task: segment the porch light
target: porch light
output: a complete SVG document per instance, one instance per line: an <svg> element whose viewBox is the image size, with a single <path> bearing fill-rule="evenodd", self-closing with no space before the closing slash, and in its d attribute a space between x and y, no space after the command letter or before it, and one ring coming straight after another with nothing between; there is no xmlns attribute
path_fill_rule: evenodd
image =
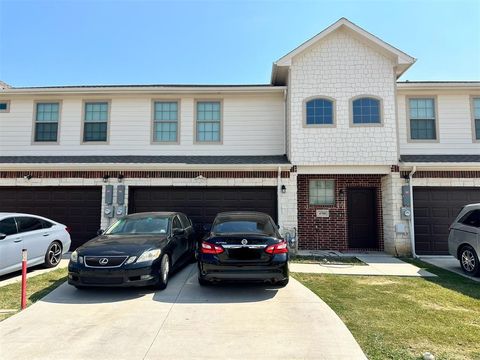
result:
<svg viewBox="0 0 480 360"><path fill-rule="evenodd" d="M103 177L103 182L105 183L109 181L107 180L111 177L110 176L109 174L105 174Z"/></svg>
<svg viewBox="0 0 480 360"><path fill-rule="evenodd" d="M286 192L286 187L287 186L283 185L281 187L281 192L285 194Z"/></svg>

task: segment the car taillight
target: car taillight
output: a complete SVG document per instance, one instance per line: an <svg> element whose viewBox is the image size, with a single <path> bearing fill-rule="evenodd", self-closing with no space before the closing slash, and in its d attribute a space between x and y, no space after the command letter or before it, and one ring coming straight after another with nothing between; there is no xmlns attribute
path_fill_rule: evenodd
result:
<svg viewBox="0 0 480 360"><path fill-rule="evenodd" d="M287 243L286 241L282 241L277 244L271 245L265 248L265 252L269 253L270 254L277 254L288 253L288 248Z"/></svg>
<svg viewBox="0 0 480 360"><path fill-rule="evenodd" d="M201 244L200 251L201 253L206 254L220 254L224 252L224 248L222 246L213 244L205 241L204 240Z"/></svg>
<svg viewBox="0 0 480 360"><path fill-rule="evenodd" d="M71 231L71 228L67 227L65 229L70 235Z"/></svg>

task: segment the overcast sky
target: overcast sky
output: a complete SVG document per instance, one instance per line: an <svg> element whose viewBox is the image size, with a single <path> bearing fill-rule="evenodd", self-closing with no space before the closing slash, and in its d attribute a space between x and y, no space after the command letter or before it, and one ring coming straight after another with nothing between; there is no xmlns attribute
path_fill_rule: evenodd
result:
<svg viewBox="0 0 480 360"><path fill-rule="evenodd" d="M0 0L0 79L14 86L104 84L249 84L270 82L271 63L341 18L345 17L387 42L419 60L400 80L480 80L480 0L446 1L423 0L419 1L269 1L88 1L72 0L46 1Z"/></svg>

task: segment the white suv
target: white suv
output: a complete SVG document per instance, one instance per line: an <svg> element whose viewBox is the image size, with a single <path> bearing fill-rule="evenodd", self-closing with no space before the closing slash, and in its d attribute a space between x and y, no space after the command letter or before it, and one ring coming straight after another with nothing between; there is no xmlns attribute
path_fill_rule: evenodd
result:
<svg viewBox="0 0 480 360"><path fill-rule="evenodd" d="M63 254L68 251L71 243L70 235L66 226L49 219L34 215L17 213L0 213L0 275L20 270L22 259L22 249L27 249L27 267L43 264L47 267L53 267L57 266L61 259Z"/></svg>
<svg viewBox="0 0 480 360"><path fill-rule="evenodd" d="M469 275L476 276L480 275L479 251L480 249L480 204L471 204L464 207L460 212L451 226L448 241L449 253L459 260L463 271Z"/></svg>

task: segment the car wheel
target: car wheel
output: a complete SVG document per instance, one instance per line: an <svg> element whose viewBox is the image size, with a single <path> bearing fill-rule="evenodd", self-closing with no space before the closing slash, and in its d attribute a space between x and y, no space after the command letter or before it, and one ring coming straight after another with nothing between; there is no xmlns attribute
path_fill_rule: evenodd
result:
<svg viewBox="0 0 480 360"><path fill-rule="evenodd" d="M461 248L459 259L462 269L465 273L469 275L474 276L480 275L480 266L478 257L474 249L471 246L467 245Z"/></svg>
<svg viewBox="0 0 480 360"><path fill-rule="evenodd" d="M289 282L289 278L287 278L287 279L279 281L278 281L274 284L280 287L285 287Z"/></svg>
<svg viewBox="0 0 480 360"><path fill-rule="evenodd" d="M199 277L198 278L198 282L200 286L210 286L212 283L210 281L203 279L205 278Z"/></svg>
<svg viewBox="0 0 480 360"><path fill-rule="evenodd" d="M166 288L168 283L170 270L170 261L169 257L166 253L165 255L163 255L161 259L159 275L159 279L156 285L156 288L162 290Z"/></svg>
<svg viewBox="0 0 480 360"><path fill-rule="evenodd" d="M44 262L45 267L50 268L55 267L58 265L62 258L62 246L60 242L56 241L53 241L49 246L45 255L45 264Z"/></svg>

